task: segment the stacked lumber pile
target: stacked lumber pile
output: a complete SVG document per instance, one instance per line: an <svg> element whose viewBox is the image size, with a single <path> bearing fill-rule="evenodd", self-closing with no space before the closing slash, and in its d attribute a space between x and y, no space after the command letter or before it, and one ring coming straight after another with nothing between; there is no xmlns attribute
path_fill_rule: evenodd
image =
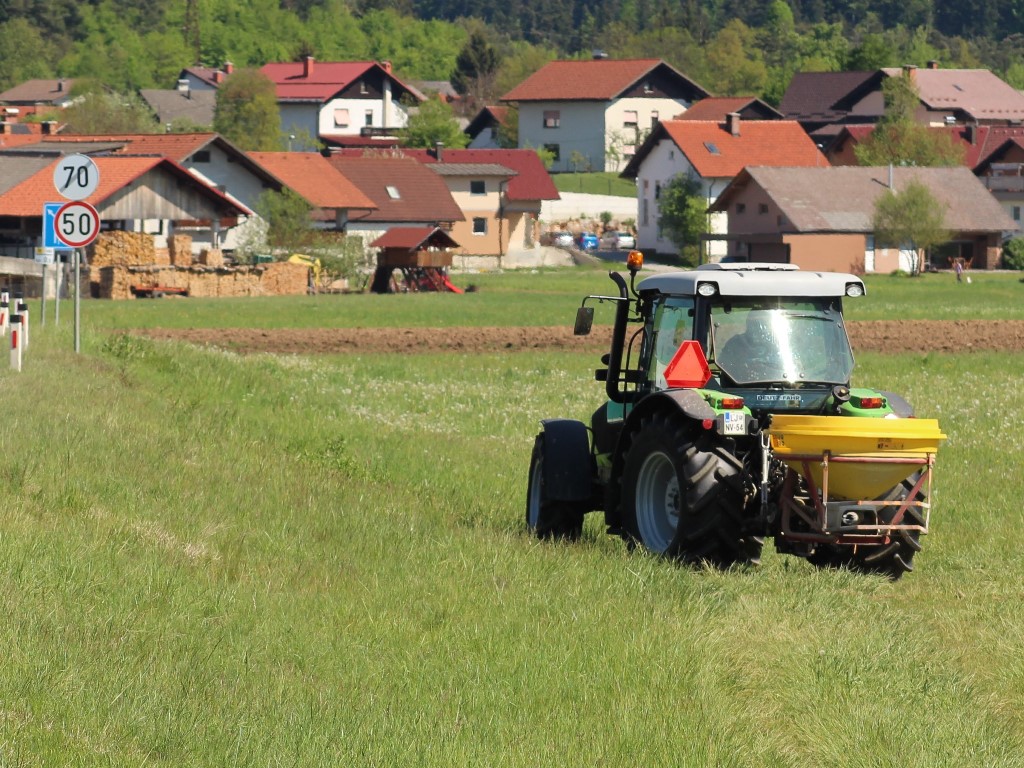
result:
<svg viewBox="0 0 1024 768"><path fill-rule="evenodd" d="M148 292L158 289L185 292L192 297L228 297L282 295L302 295L307 294L308 269L305 265L283 262L274 262L253 266L211 268L200 265L185 267L154 265L127 266L119 265L99 267L97 298L122 299L134 298L138 290Z"/></svg>

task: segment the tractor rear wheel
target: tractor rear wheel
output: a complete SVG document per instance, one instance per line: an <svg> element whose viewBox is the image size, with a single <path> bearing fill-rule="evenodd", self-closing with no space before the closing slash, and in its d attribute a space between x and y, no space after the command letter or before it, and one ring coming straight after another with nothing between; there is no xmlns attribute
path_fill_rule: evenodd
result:
<svg viewBox="0 0 1024 768"><path fill-rule="evenodd" d="M529 530L539 538L561 538L576 540L581 535L584 515L577 503L550 499L546 492L544 480L544 435L537 435L531 458L526 507L526 523Z"/></svg>
<svg viewBox="0 0 1024 768"><path fill-rule="evenodd" d="M808 559L815 566L825 568L838 568L845 567L865 573L883 575L894 581L900 579L904 574L913 570L913 557L921 548L919 531L900 530L893 532L890 544L874 547L862 547L855 550L850 546L820 545ZM886 501L903 501L908 498L919 478L919 473L915 473L880 498ZM917 506L909 506L903 516L903 524L924 526L925 519ZM880 508L879 523L888 524L898 511L899 506L889 505ZM914 500L920 502L926 498L924 493L919 491Z"/></svg>
<svg viewBox="0 0 1024 768"><path fill-rule="evenodd" d="M741 514L744 507L742 475L742 464L712 432L698 431L675 414L654 414L644 420L629 446L625 459L622 480L622 519L628 538L641 544L649 551L691 563L706 563L723 568L738 563L756 563L760 557L761 539L743 536Z"/></svg>

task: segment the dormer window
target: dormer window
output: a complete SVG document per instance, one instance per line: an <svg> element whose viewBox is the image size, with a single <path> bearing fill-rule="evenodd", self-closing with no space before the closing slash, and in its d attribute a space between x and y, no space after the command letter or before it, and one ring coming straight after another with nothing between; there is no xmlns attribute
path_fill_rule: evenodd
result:
<svg viewBox="0 0 1024 768"><path fill-rule="evenodd" d="M712 142L704 142L704 145L710 154L715 155L721 155L720 151L717 146L717 145Z"/></svg>

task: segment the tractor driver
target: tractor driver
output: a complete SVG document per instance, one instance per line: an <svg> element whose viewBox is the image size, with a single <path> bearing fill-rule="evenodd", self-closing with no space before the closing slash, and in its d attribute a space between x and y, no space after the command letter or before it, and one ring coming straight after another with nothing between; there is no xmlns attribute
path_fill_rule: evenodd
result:
<svg viewBox="0 0 1024 768"><path fill-rule="evenodd" d="M771 324L770 312L762 309L751 309L747 313L745 330L732 336L726 343L717 357L720 367L735 378L741 378L745 380L761 380L778 377L776 370L781 364Z"/></svg>

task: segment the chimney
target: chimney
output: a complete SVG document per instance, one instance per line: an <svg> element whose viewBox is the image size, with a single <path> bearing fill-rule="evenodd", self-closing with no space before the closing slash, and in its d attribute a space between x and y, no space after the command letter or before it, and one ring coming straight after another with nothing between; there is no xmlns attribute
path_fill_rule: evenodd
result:
<svg viewBox="0 0 1024 768"><path fill-rule="evenodd" d="M57 92L63 92L65 83L63 78L59 79L58 79L56 88Z"/></svg>
<svg viewBox="0 0 1024 768"><path fill-rule="evenodd" d="M436 141L435 144L435 152L434 152L437 162L442 162L443 158L443 153L444 143L440 141Z"/></svg>
<svg viewBox="0 0 1024 768"><path fill-rule="evenodd" d="M314 65L315 61L313 55L305 55L302 57L303 67L303 77L308 78L312 76L314 69Z"/></svg>
<svg viewBox="0 0 1024 768"><path fill-rule="evenodd" d="M215 84L219 84L223 82L224 78L224 72L220 70L213 71L213 81Z"/></svg>
<svg viewBox="0 0 1024 768"><path fill-rule="evenodd" d="M43 121L41 124L41 130L43 135L55 135L57 131L56 132L57 122L55 121Z"/></svg>
<svg viewBox="0 0 1024 768"><path fill-rule="evenodd" d="M223 69L227 75L233 74L234 70L234 66L232 62L226 61L224 64Z"/></svg>
<svg viewBox="0 0 1024 768"><path fill-rule="evenodd" d="M392 74L392 62L388 60L384 60L380 62L382 67L387 73Z"/></svg>
<svg viewBox="0 0 1024 768"><path fill-rule="evenodd" d="M726 114L726 126L729 133L733 136L740 136L740 114L736 112Z"/></svg>
<svg viewBox="0 0 1024 768"><path fill-rule="evenodd" d="M936 60L929 60L927 63L927 68L931 70L935 70L939 69L939 62Z"/></svg>
<svg viewBox="0 0 1024 768"><path fill-rule="evenodd" d="M978 126L974 123L966 125L967 133L967 139L971 145L977 145L977 132Z"/></svg>
<svg viewBox="0 0 1024 768"><path fill-rule="evenodd" d="M902 69L905 77L906 77L913 82L916 82L916 73L917 69L916 65L903 65Z"/></svg>
<svg viewBox="0 0 1024 768"><path fill-rule="evenodd" d="M177 92L183 95L187 98L190 98L190 89L189 80L184 78L177 81Z"/></svg>
<svg viewBox="0 0 1024 768"><path fill-rule="evenodd" d="M8 135L12 133L12 128L11 123L4 121L0 123L0 135Z"/></svg>

